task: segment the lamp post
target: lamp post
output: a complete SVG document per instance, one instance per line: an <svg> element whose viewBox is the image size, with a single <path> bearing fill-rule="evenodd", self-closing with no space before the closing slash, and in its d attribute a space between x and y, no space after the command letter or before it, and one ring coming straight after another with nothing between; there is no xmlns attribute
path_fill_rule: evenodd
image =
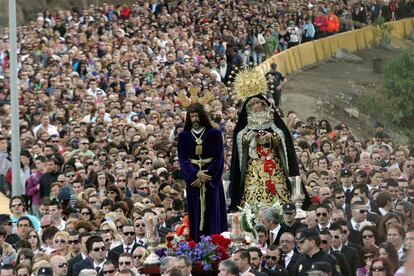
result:
<svg viewBox="0 0 414 276"><path fill-rule="evenodd" d="M12 153L11 151L12 171L12 187L17 187L20 183L20 140L19 117L19 99L17 83L17 46L16 23L16 0L8 0L9 22L9 31L10 65L10 90L11 112L11 127L12 131L11 140L11 145ZM12 196L17 195L13 193L16 189L12 190Z"/></svg>

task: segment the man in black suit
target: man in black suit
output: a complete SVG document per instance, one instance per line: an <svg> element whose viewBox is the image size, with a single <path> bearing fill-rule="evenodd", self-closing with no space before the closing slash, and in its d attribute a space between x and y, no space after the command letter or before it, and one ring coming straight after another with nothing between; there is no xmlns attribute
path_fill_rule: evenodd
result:
<svg viewBox="0 0 414 276"><path fill-rule="evenodd" d="M293 234L289 232L286 232L281 235L280 242L280 246L281 254L279 262L280 266L281 265L288 271L291 269L298 259L299 259L300 255L299 253L295 251L295 238Z"/></svg>
<svg viewBox="0 0 414 276"><path fill-rule="evenodd" d="M360 243L361 238L360 237L360 229L361 223L362 223L367 220L367 216L368 212L367 207L362 201L357 201L353 203L352 203L350 208L351 210L351 214L352 216L350 221L348 224L350 231L348 239L352 242L355 243Z"/></svg>
<svg viewBox="0 0 414 276"><path fill-rule="evenodd" d="M340 175L339 180L340 182L345 195L345 203L349 205L354 194L353 178L352 171L348 169L343 169L340 171Z"/></svg>
<svg viewBox="0 0 414 276"><path fill-rule="evenodd" d="M331 207L327 204L321 203L317 206L316 211L316 219L318 223L318 225L314 228L319 232L321 232L323 230L328 230L330 226L330 222L332 213Z"/></svg>
<svg viewBox="0 0 414 276"><path fill-rule="evenodd" d="M340 269L341 272L343 276L352 276L351 270L348 262L346 259L345 255L338 251L334 251L331 246L333 237L332 236L328 230L324 230L320 232L321 243L320 248L326 253L330 255L335 257L338 261Z"/></svg>
<svg viewBox="0 0 414 276"><path fill-rule="evenodd" d="M122 232L120 233L123 239L123 244L120 245L114 248L110 251L111 260L115 263L117 264L119 256L122 253L130 253L132 254L135 249L138 245L136 242L136 239L135 228L133 224L126 224L122 226Z"/></svg>
<svg viewBox="0 0 414 276"><path fill-rule="evenodd" d="M374 200L369 199L368 194L369 196L369 191L367 186L364 184L359 185L355 186L354 193L355 196L359 196L368 208L368 210L370 213L374 213L378 215L380 215L379 208L377 204Z"/></svg>
<svg viewBox="0 0 414 276"><path fill-rule="evenodd" d="M341 230L342 236L341 234L342 240L342 244L353 248L359 253L360 259L361 261L362 259L362 245L360 244L360 240L358 243L350 242L348 239L350 231L351 230L349 226L347 221L343 220L339 220L334 223L338 224L340 226L342 231Z"/></svg>
<svg viewBox="0 0 414 276"><path fill-rule="evenodd" d="M232 258L237 264L241 275L247 272L249 272L257 276L266 276L268 275L262 272L259 272L253 269L251 265L251 259L249 251L245 249L239 249L233 253Z"/></svg>
<svg viewBox="0 0 414 276"><path fill-rule="evenodd" d="M269 231L269 245L273 244L278 245L279 243L280 237L283 232L281 228L280 222L279 219L279 215L276 209L271 207L266 209L263 212L263 218L264 224Z"/></svg>
<svg viewBox="0 0 414 276"><path fill-rule="evenodd" d="M73 272L74 265L88 258L88 254L87 250L86 245L87 240L91 237L91 233L89 232L84 232L79 234L78 241L80 242L81 246L81 250L80 254L68 260L68 274L66 275L70 276L75 275Z"/></svg>
<svg viewBox="0 0 414 276"><path fill-rule="evenodd" d="M345 255L346 259L348 261L352 275L356 275L356 270L361 267L361 262L360 257L356 249L353 248L342 244L342 230L341 226L333 222L329 230L329 231L332 236L332 238L331 247L333 251L337 251Z"/></svg>
<svg viewBox="0 0 414 276"><path fill-rule="evenodd" d="M250 254L251 260L251 266L254 270L258 272L262 272L268 275L269 276L274 276L278 275L283 276L288 276L288 272L281 266L279 266L275 269L274 270L263 267L261 265L263 258L262 259L263 255L262 252L259 248L255 247L249 247L248 250Z"/></svg>
<svg viewBox="0 0 414 276"><path fill-rule="evenodd" d="M86 241L86 246L88 254L88 258L85 259L78 263L74 265L73 271L73 275L79 275L80 271L84 269L92 269L98 272L98 276L103 276L103 265L106 260L107 250L104 242L102 238L98 236L92 236Z"/></svg>

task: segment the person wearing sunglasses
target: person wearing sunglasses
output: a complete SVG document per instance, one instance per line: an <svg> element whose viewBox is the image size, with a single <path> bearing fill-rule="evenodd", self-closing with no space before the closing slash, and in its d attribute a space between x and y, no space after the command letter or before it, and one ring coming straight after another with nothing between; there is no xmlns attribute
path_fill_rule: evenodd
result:
<svg viewBox="0 0 414 276"><path fill-rule="evenodd" d="M135 268L134 257L133 259L133 254L129 253L121 253L118 260L118 267L119 271L124 271L122 270L128 269L134 272L135 275L139 274L138 273L137 269Z"/></svg>
<svg viewBox="0 0 414 276"><path fill-rule="evenodd" d="M325 230L329 229L330 225L330 221L332 213L331 207L329 205L322 203L320 204L319 204L316 210L316 219L318 223L317 227L316 227L319 232L325 229Z"/></svg>
<svg viewBox="0 0 414 276"><path fill-rule="evenodd" d="M60 255L56 255L56 256L51 257L50 262L51 268L52 266L53 274L55 276L66 276L68 271L68 263L64 257Z"/></svg>
<svg viewBox="0 0 414 276"><path fill-rule="evenodd" d="M313 228L304 228L300 233L297 241L300 253L302 253L302 255L295 264L290 271L290 275L301 276L307 275L307 271L309 271L314 263L322 261L329 263L331 267L331 276L337 276L342 275L339 264L338 260L331 255L323 251L320 247L322 243L321 241L322 239L317 229ZM324 232L329 234L329 231Z"/></svg>
<svg viewBox="0 0 414 276"><path fill-rule="evenodd" d="M368 275L377 276L393 276L394 274L394 268L392 264L388 259L388 258L381 257L377 257L372 260L372 264L370 268L370 274Z"/></svg>
<svg viewBox="0 0 414 276"><path fill-rule="evenodd" d="M55 251L51 254L64 256L66 260L69 260L71 256L70 247L68 243L69 238L69 234L65 231L59 231L54 235L53 240L53 249L55 249Z"/></svg>
<svg viewBox="0 0 414 276"><path fill-rule="evenodd" d="M6 232L5 236L4 237L4 241L11 245L15 244L20 238L14 233L12 233L13 228L13 224L9 214L0 214L0 226L3 226Z"/></svg>
<svg viewBox="0 0 414 276"><path fill-rule="evenodd" d="M367 216L368 212L366 205L361 201L357 201L353 203L352 203L350 207L351 213L350 228L349 241L356 243L360 243L360 228L361 224L367 220Z"/></svg>
<svg viewBox="0 0 414 276"><path fill-rule="evenodd" d="M266 269L271 271L276 269L281 255L281 251L278 247L277 245L271 244L273 245L269 245L266 250L266 254L263 257L264 262L262 266Z"/></svg>
<svg viewBox="0 0 414 276"><path fill-rule="evenodd" d="M103 267L106 260L107 262L107 256L106 258L108 252L104 242L102 238L98 236L91 236L86 242L86 247L89 258L86 258L74 265L73 270L73 275L79 275L80 271L84 269L92 269L96 271L98 275L103 275Z"/></svg>
<svg viewBox="0 0 414 276"><path fill-rule="evenodd" d="M359 267L361 267L361 262L360 257L357 250L349 246L343 244L342 241L342 230L341 226L335 223L332 223L330 229L329 227L329 231L332 237L331 248L331 250L336 251L337 251L343 254L348 262L351 274L354 275Z"/></svg>
<svg viewBox="0 0 414 276"><path fill-rule="evenodd" d="M116 247L111 250L111 255L115 256L115 259L118 259L118 255L119 256L123 253L130 253L134 252L134 251L138 245L136 241L136 235L135 228L133 224L128 223L123 225L122 224L122 228L120 228L123 241L123 244L120 245Z"/></svg>
<svg viewBox="0 0 414 276"><path fill-rule="evenodd" d="M321 243L320 247L325 253L329 254L334 257L338 260L340 270L343 276L349 275L349 276L353 275L350 268L349 263L346 258L344 254L337 250L333 250L332 246L332 242L334 238L330 233L328 230L324 230L320 232ZM335 237L339 239L340 239L340 236Z"/></svg>

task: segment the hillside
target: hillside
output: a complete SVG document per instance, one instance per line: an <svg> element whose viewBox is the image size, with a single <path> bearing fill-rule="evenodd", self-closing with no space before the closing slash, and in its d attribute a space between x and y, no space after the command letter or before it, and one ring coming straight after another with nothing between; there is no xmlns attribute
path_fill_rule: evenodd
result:
<svg viewBox="0 0 414 276"><path fill-rule="evenodd" d="M305 119L309 116L314 116L327 119L334 125L343 122L349 125L353 133L360 138L365 138L370 137L373 124L377 120L366 115L366 110L358 110L358 98L365 92L371 89L375 89L381 86L382 74L377 74L373 72L373 51L369 49L353 53L363 59L360 62L356 63L339 60L333 58L318 64L307 67L304 69L287 76L288 82L284 88L282 100L285 113L289 110L294 110L299 114L300 118ZM385 62L397 56L400 50L391 48L380 52ZM406 142L406 137L395 135L398 141ZM345 109L352 110L347 113ZM390 126L385 126L390 130ZM397 133L398 130L391 131Z"/></svg>

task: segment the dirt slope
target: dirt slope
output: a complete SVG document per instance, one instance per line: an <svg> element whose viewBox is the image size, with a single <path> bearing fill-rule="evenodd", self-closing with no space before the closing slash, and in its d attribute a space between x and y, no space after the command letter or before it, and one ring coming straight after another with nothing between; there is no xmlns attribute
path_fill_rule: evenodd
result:
<svg viewBox="0 0 414 276"><path fill-rule="evenodd" d="M287 76L288 82L283 91L282 101L285 114L289 110L295 110L303 120L310 116L315 116L318 118L327 118L334 126L340 122L347 123L355 135L360 138L370 137L375 118L371 118L365 114L365 110L358 110L358 98L363 93L370 89L374 89L381 86L382 74L375 74L373 71L373 50L365 50L353 53L362 58L362 62L354 63L341 60L331 59L315 65L310 66L302 70ZM385 61L389 60L398 55L399 51L398 49L380 51ZM401 141L405 141L404 137L396 136ZM356 109L348 113L344 109ZM356 114L357 109L360 113ZM353 117L358 115L358 118Z"/></svg>

